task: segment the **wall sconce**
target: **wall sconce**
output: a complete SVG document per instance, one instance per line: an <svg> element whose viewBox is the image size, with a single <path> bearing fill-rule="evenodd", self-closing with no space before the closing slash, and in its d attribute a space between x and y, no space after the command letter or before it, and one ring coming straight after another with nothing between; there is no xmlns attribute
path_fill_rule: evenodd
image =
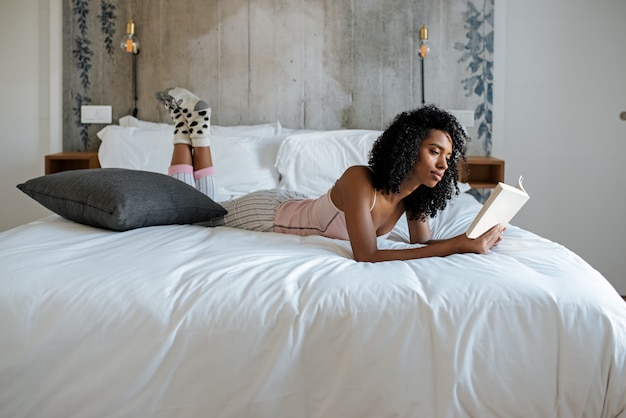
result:
<svg viewBox="0 0 626 418"><path fill-rule="evenodd" d="M132 60L132 88L134 100L134 108L132 112L133 117L137 117L138 112L137 105L138 96L137 95L137 70L136 57L140 51L140 47L139 42L135 35L135 25L134 18L128 21L126 28L126 34L123 38L120 45L124 52L131 54Z"/></svg>
<svg viewBox="0 0 626 418"><path fill-rule="evenodd" d="M428 54L430 50L428 46L428 28L425 24L420 28L419 35L420 43L419 50L419 54L421 58L425 58Z"/></svg>
<svg viewBox="0 0 626 418"><path fill-rule="evenodd" d="M121 46L122 50L128 53L132 53L136 56L139 52L139 42L134 34L135 30L135 25L134 18L128 21L126 28L126 34L121 42Z"/></svg>
<svg viewBox="0 0 626 418"><path fill-rule="evenodd" d="M425 105L425 84L424 65L424 61L426 57L429 53L430 49L428 45L428 28L425 24L420 28L419 35L420 42L419 47L418 54L421 59L421 93L422 105Z"/></svg>

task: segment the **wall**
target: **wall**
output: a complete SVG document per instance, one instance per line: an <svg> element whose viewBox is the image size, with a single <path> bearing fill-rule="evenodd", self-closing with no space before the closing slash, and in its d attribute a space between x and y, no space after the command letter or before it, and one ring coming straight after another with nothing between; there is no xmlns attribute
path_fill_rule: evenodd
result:
<svg viewBox="0 0 626 418"><path fill-rule="evenodd" d="M0 66L0 90L3 98L0 102L0 164L2 168L2 176L0 180L0 194L2 198L0 209L0 231L47 215L51 213L18 190L15 186L26 179L44 174L44 155L50 152L50 53L50 9L48 0L3 0L0 4L0 53L2 58Z"/></svg>
<svg viewBox="0 0 626 418"><path fill-rule="evenodd" d="M498 144L497 154L505 157L507 182L514 182L519 174L523 174L531 200L515 219L514 223L564 245L577 253L608 278L621 294L626 294L626 227L623 159L626 152L626 122L619 120L619 113L626 110L626 50L623 45L626 34L626 2L610 0L587 2L523 0L499 0L496 6L501 14L502 31L496 27L504 55L494 65L503 72L496 81L497 94L494 144Z"/></svg>
<svg viewBox="0 0 626 418"><path fill-rule="evenodd" d="M65 150L96 149L99 144L94 134L102 127L80 125L79 114L80 104L112 104L114 120L130 112L133 107L131 87L131 57L118 47L127 19L134 18L141 49L136 58L138 81L138 114L140 118L155 121L170 121L164 109L154 98L155 92L169 86L183 86L195 92L211 104L213 123L222 125L247 124L279 120L286 127L325 129L350 128L383 129L398 112L421 105L420 61L416 53L419 41L419 28L425 23L429 25L431 53L425 62L426 100L451 109L472 109L485 102L491 81L480 78L489 68L492 26L481 22L492 17L493 0L464 1L362 0L356 1L304 0L191 0L180 4L169 1L64 1L64 85L64 146ZM481 154L489 150L478 139L472 144ZM488 138L490 122L483 136ZM470 45L468 33L473 31ZM478 66L470 71L470 64Z"/></svg>

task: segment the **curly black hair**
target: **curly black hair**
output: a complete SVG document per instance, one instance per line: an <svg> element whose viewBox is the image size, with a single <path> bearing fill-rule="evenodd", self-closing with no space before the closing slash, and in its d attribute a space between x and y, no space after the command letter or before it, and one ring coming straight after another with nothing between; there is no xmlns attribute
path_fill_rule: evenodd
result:
<svg viewBox="0 0 626 418"><path fill-rule="evenodd" d="M373 181L374 188L386 194L398 193L401 185L417 161L421 142L434 130L440 130L447 133L452 140L453 149L451 157L448 162L448 167L441 181L433 188L421 185L410 195L404 199L405 207L408 219L413 220L425 220L429 217L434 217L438 211L444 209L453 195L459 195L457 163L460 157L465 162L466 143L469 139L463 128L454 116L443 110L432 105L428 105L417 109L399 114L389 126L375 142L369 154L369 165L374 174Z"/></svg>

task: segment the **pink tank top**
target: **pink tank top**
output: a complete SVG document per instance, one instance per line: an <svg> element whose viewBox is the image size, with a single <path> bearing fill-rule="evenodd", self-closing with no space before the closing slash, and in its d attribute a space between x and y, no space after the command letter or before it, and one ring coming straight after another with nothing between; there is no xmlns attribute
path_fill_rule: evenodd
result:
<svg viewBox="0 0 626 418"><path fill-rule="evenodd" d="M275 215L274 228L275 232L305 236L308 235L321 235L326 237L345 240L349 240L344 213L335 206L331 199L330 191L316 199L290 199L282 203L278 208ZM374 198L370 211L373 209L376 202L376 194L374 191Z"/></svg>

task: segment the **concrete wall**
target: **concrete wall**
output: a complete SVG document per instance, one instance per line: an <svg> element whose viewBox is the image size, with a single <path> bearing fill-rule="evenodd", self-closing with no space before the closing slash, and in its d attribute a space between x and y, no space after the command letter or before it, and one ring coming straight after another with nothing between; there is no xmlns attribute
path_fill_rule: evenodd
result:
<svg viewBox="0 0 626 418"><path fill-rule="evenodd" d="M181 86L190 89L207 100L213 108L213 123L222 125L247 124L279 120L286 127L326 129L347 128L383 129L396 114L421 105L420 60L417 55L420 27L426 23L429 28L431 53L425 62L426 101L451 109L474 109L486 96L465 90L463 82L472 72L468 67L469 61L458 64L464 53L462 46L468 44L468 25L473 13L483 17L493 12L493 1L467 2L463 0L416 1L412 0L223 0L174 2L165 0L87 1L78 7L75 1L64 0L64 150L98 149L95 133L103 126L84 126L79 123L78 108L84 103L113 105L114 120L131 112L133 108L131 85L131 56L120 49L119 43L129 19L134 17L141 50L137 57L138 117L153 121L169 121L166 112L154 99L154 92L166 87ZM473 146L478 154L486 153L479 137ZM100 5L108 6L108 19L101 19L106 15ZM115 45L112 51L106 49L109 40ZM490 53L484 50L474 52L483 56ZM493 30L485 23L481 31Z"/></svg>

